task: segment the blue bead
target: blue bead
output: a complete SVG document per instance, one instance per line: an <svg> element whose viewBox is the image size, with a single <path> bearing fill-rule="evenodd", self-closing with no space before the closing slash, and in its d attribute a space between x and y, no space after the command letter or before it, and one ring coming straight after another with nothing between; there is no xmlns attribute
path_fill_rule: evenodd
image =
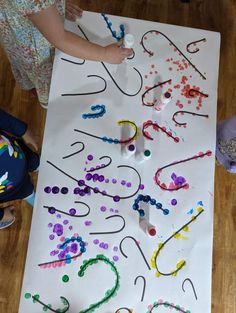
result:
<svg viewBox="0 0 236 313"><path fill-rule="evenodd" d="M119 140L118 139L114 139L114 144L118 144L119 142Z"/></svg>
<svg viewBox="0 0 236 313"><path fill-rule="evenodd" d="M164 215L168 215L169 214L169 210L168 209L164 209L163 212Z"/></svg>
<svg viewBox="0 0 236 313"><path fill-rule="evenodd" d="M113 138L109 138L108 140L108 144L109 142L110 144L113 143Z"/></svg>
<svg viewBox="0 0 236 313"><path fill-rule="evenodd" d="M156 201L153 197L150 201L151 206L152 205L156 205Z"/></svg>
<svg viewBox="0 0 236 313"><path fill-rule="evenodd" d="M108 139L106 136L103 136L102 139L105 143Z"/></svg>
<svg viewBox="0 0 236 313"><path fill-rule="evenodd" d="M139 205L136 203L135 204L134 203L132 207L134 210L138 210L139 209Z"/></svg>
<svg viewBox="0 0 236 313"><path fill-rule="evenodd" d="M162 208L162 204L161 203L157 203L156 205L158 208Z"/></svg>
<svg viewBox="0 0 236 313"><path fill-rule="evenodd" d="M145 215L145 211L141 209L142 210L139 210L140 217L144 217Z"/></svg>

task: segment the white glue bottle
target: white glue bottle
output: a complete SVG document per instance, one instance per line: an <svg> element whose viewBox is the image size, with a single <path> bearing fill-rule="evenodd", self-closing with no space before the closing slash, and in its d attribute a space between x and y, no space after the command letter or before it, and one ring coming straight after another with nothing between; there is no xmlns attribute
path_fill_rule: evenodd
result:
<svg viewBox="0 0 236 313"><path fill-rule="evenodd" d="M145 214L142 218L140 215L139 220L139 225L142 230L149 236L152 237L156 236L157 232L155 226L150 223L149 220L149 212L150 208L149 207L146 203L142 205L142 209L144 210Z"/></svg>
<svg viewBox="0 0 236 313"><path fill-rule="evenodd" d="M131 34L126 34L124 37L124 39L123 44L124 48L129 48L130 50L133 46L135 41L134 39L134 36Z"/></svg>
<svg viewBox="0 0 236 313"><path fill-rule="evenodd" d="M165 92L165 93L161 95L160 99L154 106L155 111L158 112L159 112L164 109L165 106L170 102L172 98L171 99L171 94L169 92Z"/></svg>

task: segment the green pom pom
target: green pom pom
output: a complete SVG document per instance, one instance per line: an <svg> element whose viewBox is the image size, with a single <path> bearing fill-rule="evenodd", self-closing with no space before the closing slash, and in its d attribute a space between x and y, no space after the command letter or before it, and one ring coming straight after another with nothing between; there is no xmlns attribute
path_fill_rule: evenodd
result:
<svg viewBox="0 0 236 313"><path fill-rule="evenodd" d="M29 293L25 293L25 299L30 299L31 298L31 294Z"/></svg>

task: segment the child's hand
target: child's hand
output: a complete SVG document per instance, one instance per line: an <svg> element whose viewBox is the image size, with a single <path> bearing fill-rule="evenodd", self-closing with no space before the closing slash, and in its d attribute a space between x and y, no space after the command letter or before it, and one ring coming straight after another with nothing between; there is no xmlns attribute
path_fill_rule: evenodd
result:
<svg viewBox="0 0 236 313"><path fill-rule="evenodd" d="M71 21L75 21L77 17L81 17L83 12L83 10L79 8L79 6L73 3L73 0L67 0L66 3L65 15L67 19Z"/></svg>
<svg viewBox="0 0 236 313"><path fill-rule="evenodd" d="M105 47L105 62L113 64L120 64L126 58L132 55L133 54L133 50L132 49L122 48L119 46L123 43L121 43L121 42L117 44L117 43L109 45Z"/></svg>
<svg viewBox="0 0 236 313"><path fill-rule="evenodd" d="M32 146L35 151L38 152L39 148L38 150L38 145L34 135L32 133L28 128L27 130L23 136L22 137L22 138L26 145L31 146Z"/></svg>

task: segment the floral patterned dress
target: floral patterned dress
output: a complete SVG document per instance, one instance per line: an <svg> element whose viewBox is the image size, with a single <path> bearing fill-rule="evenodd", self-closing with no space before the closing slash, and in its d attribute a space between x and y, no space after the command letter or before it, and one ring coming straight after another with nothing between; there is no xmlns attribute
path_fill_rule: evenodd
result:
<svg viewBox="0 0 236 313"><path fill-rule="evenodd" d="M48 100L53 62L54 50L50 43L48 42L30 20L27 16L31 14L36 13L49 7L54 4L56 5L60 15L64 17L65 9L65 0L0 0L0 41L5 50L12 67L12 71L17 82L23 89L28 90L35 88L40 102L46 104Z"/></svg>

